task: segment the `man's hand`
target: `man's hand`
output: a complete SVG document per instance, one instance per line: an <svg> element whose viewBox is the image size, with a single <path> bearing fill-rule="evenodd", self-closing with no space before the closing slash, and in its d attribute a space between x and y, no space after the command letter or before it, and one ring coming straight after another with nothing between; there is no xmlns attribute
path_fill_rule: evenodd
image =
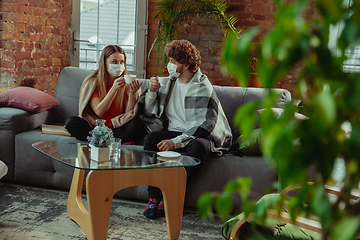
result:
<svg viewBox="0 0 360 240"><path fill-rule="evenodd" d="M152 92L156 92L161 86L159 82L158 77L151 77L149 81L150 91Z"/></svg>
<svg viewBox="0 0 360 240"><path fill-rule="evenodd" d="M168 140L164 140L158 143L157 146L160 151L170 151L175 149L175 145L173 141L169 139Z"/></svg>

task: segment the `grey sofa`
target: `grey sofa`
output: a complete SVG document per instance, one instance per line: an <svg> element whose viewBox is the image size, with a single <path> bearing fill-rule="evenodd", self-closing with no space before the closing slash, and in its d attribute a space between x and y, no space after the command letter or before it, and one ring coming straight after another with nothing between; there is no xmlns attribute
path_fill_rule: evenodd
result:
<svg viewBox="0 0 360 240"><path fill-rule="evenodd" d="M42 134L39 126L43 123L51 124L63 123L68 116L78 115L78 99L80 87L85 77L92 72L74 67L66 67L61 71L56 88L55 98L59 100L61 105L40 113L33 114L20 109L0 106L0 159L7 164L9 170L7 174L2 180L41 186L69 189L73 172L72 168L53 160L33 149L31 145L35 142L62 138L66 138L72 141L77 141L76 138L56 135ZM185 202L185 206L196 207L198 199L203 193L213 191L221 191L226 183L239 177L252 177L253 181L252 190L256 198L260 198L265 192L265 188L277 180L277 176L272 167L262 156L235 156L228 153L220 157L210 156L202 169L195 179L188 184ZM254 101L267 95L267 89L251 88L214 86L231 126L235 140L239 135L238 128L233 125L233 118L238 107L250 101ZM146 186L138 186L119 191L117 196L148 201ZM281 107L292 99L288 90L276 89L279 94L277 107ZM236 208L240 207L241 201L240 197L234 197L234 204Z"/></svg>

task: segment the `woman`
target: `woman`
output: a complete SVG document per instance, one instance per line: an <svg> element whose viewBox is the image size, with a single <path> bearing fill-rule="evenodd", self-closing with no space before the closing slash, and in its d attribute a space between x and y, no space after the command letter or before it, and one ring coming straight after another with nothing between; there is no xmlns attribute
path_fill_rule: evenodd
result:
<svg viewBox="0 0 360 240"><path fill-rule="evenodd" d="M145 129L142 123L136 116L138 107L137 102L140 95L140 88L141 84L136 80L132 81L129 85L125 83L124 75L129 74L126 65L126 55L123 49L116 45L109 45L102 50L99 62L99 68L87 77L84 81L81 87L79 101L79 116L72 116L66 120L65 125L70 134L80 140L86 141L90 131L96 126L96 119L102 119L106 120L105 124L112 129L116 138L121 138L123 142L138 142L142 140L146 133Z"/></svg>

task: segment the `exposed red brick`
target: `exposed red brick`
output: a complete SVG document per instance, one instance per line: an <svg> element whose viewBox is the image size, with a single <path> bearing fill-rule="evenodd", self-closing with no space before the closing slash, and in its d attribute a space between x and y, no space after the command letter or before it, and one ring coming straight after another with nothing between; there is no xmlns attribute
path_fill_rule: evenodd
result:
<svg viewBox="0 0 360 240"><path fill-rule="evenodd" d="M32 33L30 36L30 41L34 42L45 41L47 40L46 36L47 35L43 34Z"/></svg>
<svg viewBox="0 0 360 240"><path fill-rule="evenodd" d="M42 59L50 57L50 56L49 52L45 51L43 52L34 52L32 56L34 60L35 59Z"/></svg>
<svg viewBox="0 0 360 240"><path fill-rule="evenodd" d="M1 13L1 15L2 21L7 22L16 22L17 20L17 14L13 13L8 13L5 12Z"/></svg>
<svg viewBox="0 0 360 240"><path fill-rule="evenodd" d="M16 11L16 4L1 4L1 11L4 12L15 13Z"/></svg>
<svg viewBox="0 0 360 240"><path fill-rule="evenodd" d="M3 49L7 50L11 50L15 49L16 45L17 44L13 41L0 41L0 48Z"/></svg>
<svg viewBox="0 0 360 240"><path fill-rule="evenodd" d="M16 36L18 40L23 41L29 41L30 39L30 34L28 33L17 33Z"/></svg>
<svg viewBox="0 0 360 240"><path fill-rule="evenodd" d="M51 67L52 65L52 59L45 59L47 60L43 60L45 64L45 67Z"/></svg>
<svg viewBox="0 0 360 240"><path fill-rule="evenodd" d="M37 67L34 61L30 60L25 60L27 61L24 61L23 65L23 69L35 69L33 68Z"/></svg>
<svg viewBox="0 0 360 240"><path fill-rule="evenodd" d="M36 66L40 68L51 67L51 65L49 66L46 64L47 60L45 59L36 59L35 61L34 59L34 64L35 62Z"/></svg>
<svg viewBox="0 0 360 240"><path fill-rule="evenodd" d="M20 5L29 6L29 1L27 0L18 0L18 4Z"/></svg>
<svg viewBox="0 0 360 240"><path fill-rule="evenodd" d="M15 61L10 61L2 59L0 59L0 66L2 69L7 68L14 68L15 66Z"/></svg>
<svg viewBox="0 0 360 240"><path fill-rule="evenodd" d="M21 50L28 51L29 51L29 52L33 50L34 48L34 43L32 42L25 42L23 45L23 49Z"/></svg>
<svg viewBox="0 0 360 240"><path fill-rule="evenodd" d="M36 42L35 45L35 49L37 50L41 50L42 48L42 44L38 42Z"/></svg>
<svg viewBox="0 0 360 240"><path fill-rule="evenodd" d="M33 32L33 26L26 24L25 27L25 31L24 32L26 33Z"/></svg>
<svg viewBox="0 0 360 240"><path fill-rule="evenodd" d="M52 29L50 28L52 27L44 26L43 26L42 30L44 34L50 34Z"/></svg>
<svg viewBox="0 0 360 240"><path fill-rule="evenodd" d="M33 10L33 14L36 16L43 16L43 10L40 8L34 8Z"/></svg>
<svg viewBox="0 0 360 240"><path fill-rule="evenodd" d="M18 1L16 0L2 0L1 2L2 4L9 3L15 3Z"/></svg>
<svg viewBox="0 0 360 240"><path fill-rule="evenodd" d="M70 59L61 59L62 63L61 65L64 66L70 66L71 64Z"/></svg>
<svg viewBox="0 0 360 240"><path fill-rule="evenodd" d="M16 29L16 25L15 23L11 23L10 21L10 23L0 22L0 29L3 31L15 31Z"/></svg>
<svg viewBox="0 0 360 240"><path fill-rule="evenodd" d="M260 5L251 5L253 6L249 6L249 8L248 8L250 12L255 13L268 13L272 11L272 6Z"/></svg>
<svg viewBox="0 0 360 240"><path fill-rule="evenodd" d="M3 54L2 58L5 60L11 61L15 61L16 57L15 59L15 52L10 50L5 50L4 52L3 50Z"/></svg>
<svg viewBox="0 0 360 240"><path fill-rule="evenodd" d="M273 2L275 1L271 0L253 0L253 4L256 5L260 5L258 4L263 5L273 5Z"/></svg>
<svg viewBox="0 0 360 240"><path fill-rule="evenodd" d="M47 1L41 0L29 0L29 6L44 8L48 7L47 6Z"/></svg>
<svg viewBox="0 0 360 240"><path fill-rule="evenodd" d="M253 14L254 19L257 20L262 21L266 20L266 15L262 14Z"/></svg>
<svg viewBox="0 0 360 240"><path fill-rule="evenodd" d="M15 56L16 60L22 60L31 59L31 52L16 52Z"/></svg>

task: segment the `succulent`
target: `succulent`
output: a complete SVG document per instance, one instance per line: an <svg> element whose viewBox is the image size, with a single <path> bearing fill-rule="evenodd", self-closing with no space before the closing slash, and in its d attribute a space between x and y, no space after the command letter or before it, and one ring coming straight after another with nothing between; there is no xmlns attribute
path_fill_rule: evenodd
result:
<svg viewBox="0 0 360 240"><path fill-rule="evenodd" d="M87 137L89 144L100 148L109 146L111 142L113 142L115 139L112 130L109 128L104 124L105 125L97 126L91 131L90 132L90 136Z"/></svg>

